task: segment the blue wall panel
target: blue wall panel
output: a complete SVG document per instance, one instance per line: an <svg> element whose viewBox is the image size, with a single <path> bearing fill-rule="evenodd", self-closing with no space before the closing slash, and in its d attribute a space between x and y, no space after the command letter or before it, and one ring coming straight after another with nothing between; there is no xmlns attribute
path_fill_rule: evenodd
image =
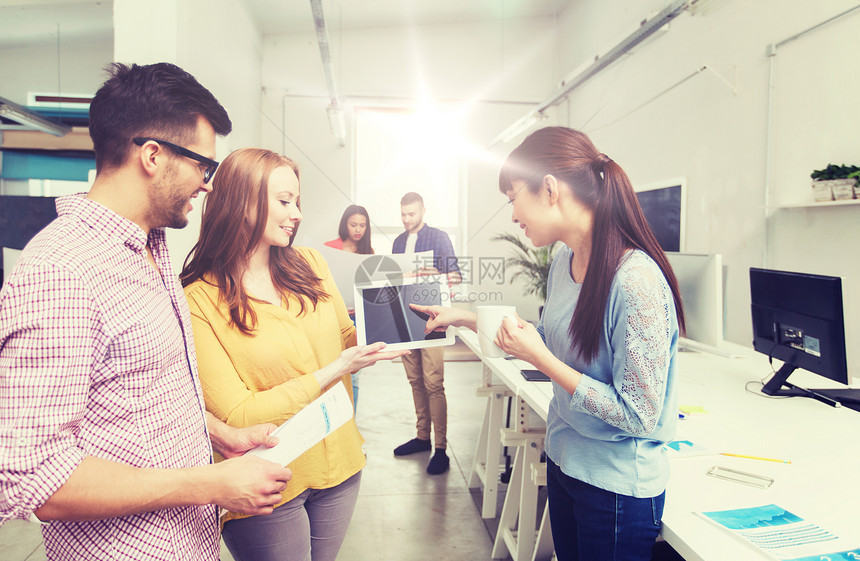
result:
<svg viewBox="0 0 860 561"><path fill-rule="evenodd" d="M95 168L95 157L71 157L21 151L4 150L2 156L2 168L0 168L0 177L7 179L41 179L87 181L89 170Z"/></svg>

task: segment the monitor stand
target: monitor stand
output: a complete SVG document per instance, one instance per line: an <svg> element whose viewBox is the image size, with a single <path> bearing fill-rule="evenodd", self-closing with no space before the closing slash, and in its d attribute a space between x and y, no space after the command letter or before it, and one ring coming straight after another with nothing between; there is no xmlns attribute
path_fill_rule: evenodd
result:
<svg viewBox="0 0 860 561"><path fill-rule="evenodd" d="M785 397L806 397L815 399L834 407L844 406L860 412L860 388L830 389L810 389L802 388L790 383L786 380L797 367L786 362L763 387L761 391L767 395Z"/></svg>

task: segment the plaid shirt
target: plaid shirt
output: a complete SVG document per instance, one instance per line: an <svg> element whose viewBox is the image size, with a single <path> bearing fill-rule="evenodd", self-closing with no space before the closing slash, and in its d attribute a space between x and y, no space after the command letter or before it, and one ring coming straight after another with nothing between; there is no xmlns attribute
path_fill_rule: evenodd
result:
<svg viewBox="0 0 860 561"><path fill-rule="evenodd" d="M431 227L425 223L423 227L417 232L417 238L415 248L415 253L432 250L434 254L433 259L433 266L441 273L460 272L458 261L448 234L442 230ZM409 233L405 231L394 240L392 254L405 253L406 243Z"/></svg>
<svg viewBox="0 0 860 561"><path fill-rule="evenodd" d="M0 523L12 518L26 518L56 492L87 454L137 467L179 468L209 464L211 457L187 304L169 260L163 229L152 230L148 237L139 226L81 195L57 199L58 218L30 241L0 296ZM52 522L43 527L48 559L216 560L220 554L216 506L182 507L104 520L80 522ZM146 260L148 243L160 271Z"/></svg>

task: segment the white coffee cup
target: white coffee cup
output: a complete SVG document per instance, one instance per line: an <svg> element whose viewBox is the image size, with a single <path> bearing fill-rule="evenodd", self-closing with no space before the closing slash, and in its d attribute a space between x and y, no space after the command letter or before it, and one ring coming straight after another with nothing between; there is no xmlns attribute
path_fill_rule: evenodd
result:
<svg viewBox="0 0 860 561"><path fill-rule="evenodd" d="M489 305L491 306L477 306L477 331L481 352L484 357L504 357L506 353L493 342L504 318L508 317L515 320L516 306Z"/></svg>

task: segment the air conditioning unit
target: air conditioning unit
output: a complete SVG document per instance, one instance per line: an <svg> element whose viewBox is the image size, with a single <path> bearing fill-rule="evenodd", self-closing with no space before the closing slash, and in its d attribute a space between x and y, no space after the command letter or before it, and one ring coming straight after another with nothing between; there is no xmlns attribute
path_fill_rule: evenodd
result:
<svg viewBox="0 0 860 561"><path fill-rule="evenodd" d="M31 107L57 108L72 109L83 109L88 110L94 94L80 94L36 92L29 92L27 96L27 105Z"/></svg>

